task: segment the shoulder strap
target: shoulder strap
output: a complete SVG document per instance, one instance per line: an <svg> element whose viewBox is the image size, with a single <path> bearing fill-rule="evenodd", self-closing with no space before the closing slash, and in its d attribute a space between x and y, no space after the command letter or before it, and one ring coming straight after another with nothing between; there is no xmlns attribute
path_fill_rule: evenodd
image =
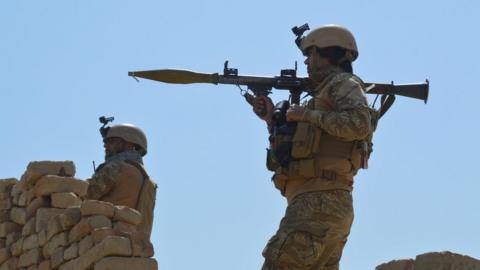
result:
<svg viewBox="0 0 480 270"><path fill-rule="evenodd" d="M150 178L143 166L143 165L137 162L130 160L125 160L125 162L135 167L140 171L143 176L144 179L143 180L139 195L141 194L146 182L150 180ZM136 210L138 208L138 204L140 200L140 196L139 196L135 205ZM157 185L154 183L152 183L154 187L155 191L157 189Z"/></svg>
<svg viewBox="0 0 480 270"><path fill-rule="evenodd" d="M379 119L388 111L393 104L395 100L395 95L382 95L381 99L381 103L379 111Z"/></svg>
<svg viewBox="0 0 480 270"><path fill-rule="evenodd" d="M142 174L145 179L149 179L149 177L146 171L143 166L143 165L138 162L131 160L125 160L125 162L137 168Z"/></svg>
<svg viewBox="0 0 480 270"><path fill-rule="evenodd" d="M144 178L142 185L140 189L135 208L142 213L142 222L138 228L143 231L149 235L151 234L152 227L153 221L153 213L155 205L155 197L156 193L157 185L151 181L142 164L132 161L127 161L127 163L131 164L141 171Z"/></svg>

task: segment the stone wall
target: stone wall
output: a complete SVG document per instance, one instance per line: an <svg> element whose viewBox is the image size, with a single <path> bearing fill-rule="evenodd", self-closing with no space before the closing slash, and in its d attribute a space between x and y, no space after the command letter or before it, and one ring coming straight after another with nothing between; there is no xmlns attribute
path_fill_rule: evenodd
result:
<svg viewBox="0 0 480 270"><path fill-rule="evenodd" d="M449 252L437 252L433 253L428 253L416 256L416 258L414 259L397 260L382 264L376 267L376 270L480 270L480 260L475 259L470 257Z"/></svg>
<svg viewBox="0 0 480 270"><path fill-rule="evenodd" d="M13 178L0 180L0 270L24 269L29 270L47 270L51 269L74 270L92 269L97 270L129 270L133 269L146 270L158 269L157 263L152 257L154 252L153 247L148 238L136 229L141 220L141 215L137 210L122 206L117 206L107 202L84 199L88 188L88 182L75 178L75 167L73 162L55 162L43 161L30 163L19 181Z"/></svg>

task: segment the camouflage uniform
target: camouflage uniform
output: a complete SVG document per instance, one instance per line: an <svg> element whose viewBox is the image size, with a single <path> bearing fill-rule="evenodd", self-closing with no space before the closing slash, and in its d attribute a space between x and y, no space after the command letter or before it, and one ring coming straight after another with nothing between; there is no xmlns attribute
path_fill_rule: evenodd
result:
<svg viewBox="0 0 480 270"><path fill-rule="evenodd" d="M156 185L150 179L140 163L129 160L113 160L102 164L96 171L92 178L88 179L89 185L87 196L88 199L100 200L110 202L116 205L122 205L139 210L142 214L142 222L139 226L139 229L150 235L153 221L153 212L155 204L155 199Z"/></svg>
<svg viewBox="0 0 480 270"><path fill-rule="evenodd" d="M353 219L353 210L351 192L353 184L353 178L359 167L353 165L351 158L319 155L314 158L317 171L328 170L334 172L335 177L331 178L321 175L309 178L295 178L287 172L277 172L272 179L286 178L283 193L287 198L289 203L284 217L277 232L269 241L263 252L265 260L262 270L338 270L342 251L348 237ZM358 140L363 140L372 133L371 114L361 80L352 74L345 73L336 67L319 74L313 98L304 105L309 109L305 117L307 122L322 131L322 137L330 136L341 142L354 142Z"/></svg>

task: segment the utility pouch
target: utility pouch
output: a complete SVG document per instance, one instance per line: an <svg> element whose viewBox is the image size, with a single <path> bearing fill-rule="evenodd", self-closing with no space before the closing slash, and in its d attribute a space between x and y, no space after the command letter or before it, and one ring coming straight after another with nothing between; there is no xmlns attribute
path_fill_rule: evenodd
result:
<svg viewBox="0 0 480 270"><path fill-rule="evenodd" d="M267 151L266 162L266 166L269 171L274 171L278 168L280 167L279 163L278 163L276 158L274 154L272 149L266 149Z"/></svg>
<svg viewBox="0 0 480 270"><path fill-rule="evenodd" d="M372 144L366 141L356 141L352 150L351 161L354 170L357 171L360 169L367 169L368 167L368 162L371 146Z"/></svg>
<svg viewBox="0 0 480 270"><path fill-rule="evenodd" d="M280 191L282 195L286 195L285 194L287 183L288 177L285 175L281 173L276 173L272 176L272 180L273 182L275 187Z"/></svg>
<svg viewBox="0 0 480 270"><path fill-rule="evenodd" d="M305 159L301 160L297 160L291 161L289 167L288 171L291 178L311 178L316 177L316 172L315 159Z"/></svg>
<svg viewBox="0 0 480 270"><path fill-rule="evenodd" d="M306 122L299 122L297 125L296 131L293 137L292 142L292 149L291 156L295 159L302 159L309 158L317 150L319 143L321 135L321 130Z"/></svg>

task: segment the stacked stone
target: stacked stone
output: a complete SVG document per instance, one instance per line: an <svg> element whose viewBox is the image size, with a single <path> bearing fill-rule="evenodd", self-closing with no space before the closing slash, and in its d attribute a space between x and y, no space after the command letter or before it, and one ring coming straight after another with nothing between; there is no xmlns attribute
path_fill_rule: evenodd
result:
<svg viewBox="0 0 480 270"><path fill-rule="evenodd" d="M20 181L13 179L0 180L0 270L24 269L29 270L43 270L56 269L67 270L93 269L98 270L119 269L133 269L148 270L159 268L153 258L153 247L146 236L136 230L142 216L137 210L122 206L116 206L111 203L84 199L88 188L88 182L74 178L75 168L73 162L31 162Z"/></svg>
<svg viewBox="0 0 480 270"><path fill-rule="evenodd" d="M396 260L385 263L380 265L375 268L377 270L480 270L480 260L467 256L446 251L444 252L435 252L427 253L419 255L414 259L410 259Z"/></svg>
<svg viewBox="0 0 480 270"><path fill-rule="evenodd" d="M0 263L2 266L0 269L4 269L2 264L16 264L17 258L12 258L10 248L15 241L20 237L22 229L21 225L13 221L11 217L14 206L10 195L14 189L18 192L19 183L17 179L12 178L8 179L4 179L0 180ZM16 209L14 212L18 212Z"/></svg>

